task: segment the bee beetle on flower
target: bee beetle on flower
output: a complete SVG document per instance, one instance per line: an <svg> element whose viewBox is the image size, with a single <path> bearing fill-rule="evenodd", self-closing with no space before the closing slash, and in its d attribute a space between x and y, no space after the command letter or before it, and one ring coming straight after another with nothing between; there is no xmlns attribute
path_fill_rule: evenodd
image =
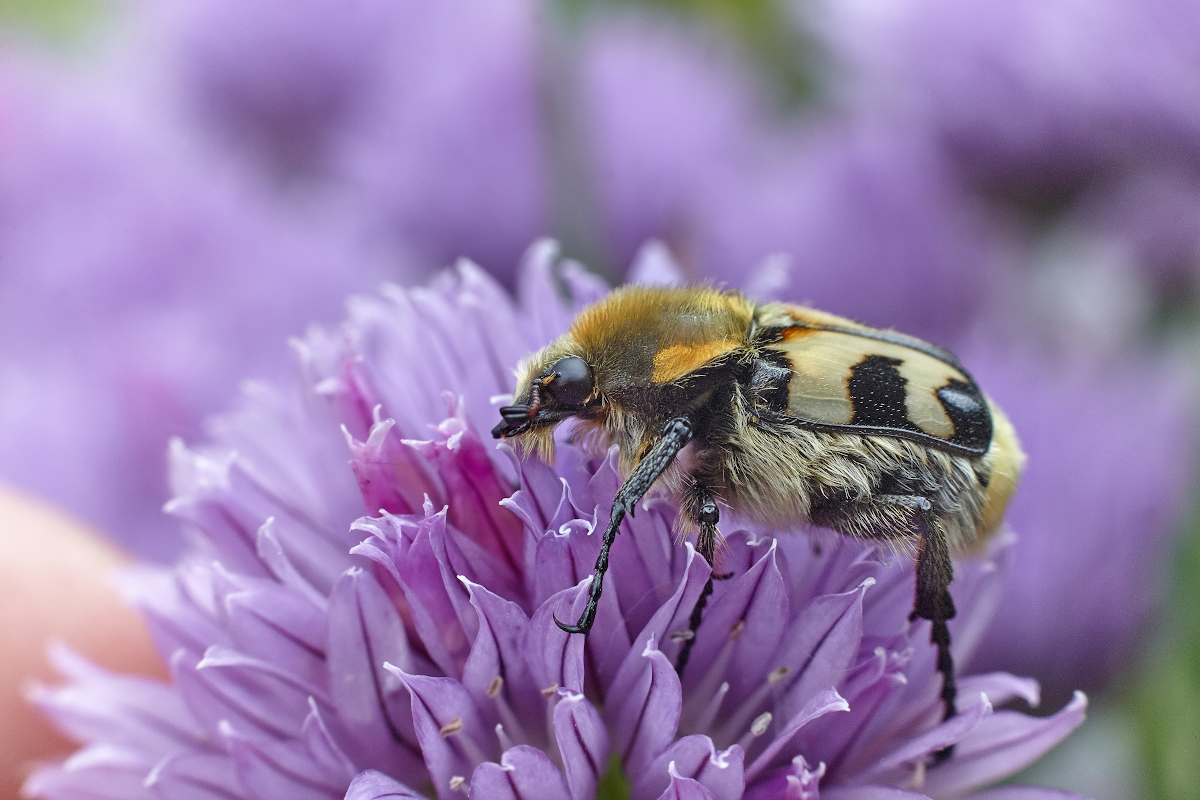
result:
<svg viewBox="0 0 1200 800"><path fill-rule="evenodd" d="M735 292L705 287L679 288L632 286L619 289L583 310L566 333L522 363L514 398L491 433L550 459L555 425L571 417L579 421L579 435L617 444L626 479L615 497L585 609L575 624L558 623L566 632L587 633L594 622L609 555L623 518L658 480L682 492L684 522L698 531L697 551L713 564L721 504L758 522L785 527L808 521L846 535L885 541L912 554L916 563L915 617L930 620L942 679L946 719L954 715L956 694L947 622L956 612L948 589L953 573L950 556L980 544L997 529L1025 460L1012 426L951 353L918 339L801 306L756 302ZM695 607L675 669L683 672L713 584L710 578Z"/></svg>

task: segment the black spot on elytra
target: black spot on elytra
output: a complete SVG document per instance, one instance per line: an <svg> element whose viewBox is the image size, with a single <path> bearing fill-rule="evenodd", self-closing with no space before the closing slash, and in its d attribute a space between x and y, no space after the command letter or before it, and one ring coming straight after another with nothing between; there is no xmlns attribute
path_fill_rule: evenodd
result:
<svg viewBox="0 0 1200 800"><path fill-rule="evenodd" d="M849 392L854 411L850 425L877 428L889 428L903 430L919 430L907 417L905 386L907 381L897 369L904 361L895 358L879 355L869 355L852 367L848 384Z"/></svg>
<svg viewBox="0 0 1200 800"><path fill-rule="evenodd" d="M967 448L983 451L990 445L993 429L990 413L979 390L974 384L952 379L948 384L937 391L937 395L954 428L954 432L949 441Z"/></svg>

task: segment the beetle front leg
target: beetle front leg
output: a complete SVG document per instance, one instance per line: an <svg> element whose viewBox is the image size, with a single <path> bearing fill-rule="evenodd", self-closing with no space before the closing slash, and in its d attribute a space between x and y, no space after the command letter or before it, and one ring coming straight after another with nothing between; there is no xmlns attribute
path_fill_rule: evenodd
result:
<svg viewBox="0 0 1200 800"><path fill-rule="evenodd" d="M693 431L690 421L681 417L670 420L664 428L660 439L645 455L616 494L610 514L610 521L605 531L601 549L596 562L593 580L585 608L575 625L564 624L555 617L554 622L566 633L588 633L594 622L603 586L603 579L608 568L609 552L619 530L620 523L627 513L632 517L637 503L670 465L678 453L691 439Z"/></svg>

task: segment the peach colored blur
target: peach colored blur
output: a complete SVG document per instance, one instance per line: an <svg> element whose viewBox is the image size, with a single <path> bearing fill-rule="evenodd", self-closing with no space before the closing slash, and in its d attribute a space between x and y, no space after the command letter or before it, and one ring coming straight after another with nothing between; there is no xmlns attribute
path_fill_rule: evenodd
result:
<svg viewBox="0 0 1200 800"><path fill-rule="evenodd" d="M46 645L53 640L62 641L104 667L165 677L165 668L139 615L123 604L112 585L113 572L128 558L78 522L49 507L0 486L0 800L19 797L19 788L33 761L66 756L75 747L51 728L24 698L23 690L34 680L53 682L58 679L46 662Z"/></svg>

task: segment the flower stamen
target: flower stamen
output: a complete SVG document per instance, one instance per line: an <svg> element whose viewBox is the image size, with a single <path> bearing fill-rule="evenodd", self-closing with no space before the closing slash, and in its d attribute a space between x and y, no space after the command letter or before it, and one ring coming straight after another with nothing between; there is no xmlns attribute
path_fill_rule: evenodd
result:
<svg viewBox="0 0 1200 800"><path fill-rule="evenodd" d="M917 761L914 766L911 782L913 788L918 790L922 789L925 781L926 773L926 763L923 761Z"/></svg>

